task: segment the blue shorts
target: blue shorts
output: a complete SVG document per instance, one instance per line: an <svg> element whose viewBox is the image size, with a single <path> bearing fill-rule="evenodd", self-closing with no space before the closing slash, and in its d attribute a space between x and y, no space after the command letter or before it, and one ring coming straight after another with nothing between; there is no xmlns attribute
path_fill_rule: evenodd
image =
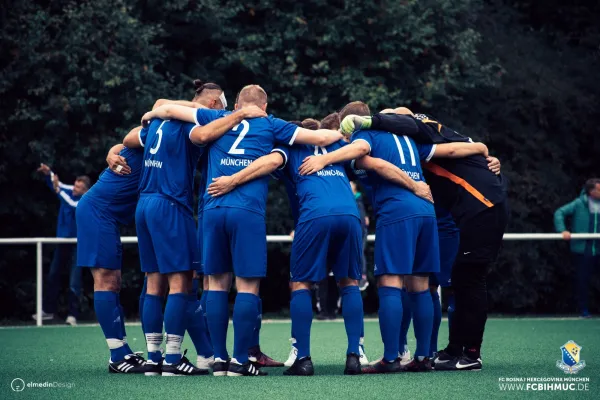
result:
<svg viewBox="0 0 600 400"><path fill-rule="evenodd" d="M199 263L197 248L195 222L192 215L183 209L176 203L166 198L158 196L141 196L136 209L136 227L138 239L138 243L142 272L149 273L157 272L164 274L194 270Z"/></svg>
<svg viewBox="0 0 600 400"><path fill-rule="evenodd" d="M197 228L196 238L197 240L197 245L196 247L198 256L198 260L200 260L199 267L194 269L198 275L204 275L204 266L202 254L203 238L203 214L201 211L198 213Z"/></svg>
<svg viewBox="0 0 600 400"><path fill-rule="evenodd" d="M439 272L440 266L438 233L437 224L435 217L415 217L376 227L375 256L375 265L374 276L389 274L394 275L427 274L434 272Z"/></svg>
<svg viewBox="0 0 600 400"><path fill-rule="evenodd" d="M233 272L235 276L246 278L261 278L266 276L267 260L266 226L264 216L241 208L225 207L220 207L203 211L203 254L204 274L211 275Z"/></svg>
<svg viewBox="0 0 600 400"><path fill-rule="evenodd" d="M102 210L96 206L84 196L79 202L76 209L77 233L77 266L81 267L102 268L114 270L120 270L122 263L122 247L118 222L113 218L104 214Z"/></svg>
<svg viewBox="0 0 600 400"><path fill-rule="evenodd" d="M290 267L291 282L317 282L323 280L327 275L329 266L338 281L343 278L361 279L362 273L362 230L359 219L351 215L341 215L317 218L298 224L296 228L292 248Z"/></svg>
<svg viewBox="0 0 600 400"><path fill-rule="evenodd" d="M460 232L457 232L451 233L446 233L438 232L439 236L440 266L440 272L431 274L430 279L430 285L434 286L449 287L451 286L451 279L452 267L456 258L460 241Z"/></svg>

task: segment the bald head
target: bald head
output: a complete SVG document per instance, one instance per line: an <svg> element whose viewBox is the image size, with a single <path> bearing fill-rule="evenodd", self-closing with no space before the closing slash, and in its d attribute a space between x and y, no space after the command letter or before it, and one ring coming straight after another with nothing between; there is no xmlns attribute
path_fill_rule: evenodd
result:
<svg viewBox="0 0 600 400"><path fill-rule="evenodd" d="M240 108L245 106L254 105L264 109L266 109L267 101L268 100L267 95L264 89L258 85L247 85L239 92L236 104L236 108Z"/></svg>

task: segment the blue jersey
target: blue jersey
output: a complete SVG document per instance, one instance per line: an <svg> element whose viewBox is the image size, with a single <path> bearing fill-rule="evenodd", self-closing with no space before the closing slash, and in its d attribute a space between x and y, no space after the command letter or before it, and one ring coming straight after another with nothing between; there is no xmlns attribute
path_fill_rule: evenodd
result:
<svg viewBox="0 0 600 400"><path fill-rule="evenodd" d="M398 136L387 132L379 131L365 130L356 132L352 137L352 142L361 140L367 142L370 147L370 155L392 163L401 169L415 181L424 181L423 173L421 167L421 159L429 161L435 150L435 145L416 144L413 140L405 136ZM368 171L367 175L373 189L374 207L377 213L377 225L380 226L408 218L420 216L435 216L433 204L415 195L411 192L383 178L373 171Z"/></svg>
<svg viewBox="0 0 600 400"><path fill-rule="evenodd" d="M249 165L258 158L271 152L275 142L292 145L295 139L298 126L270 116L266 118L256 118L242 121L223 136L211 144L208 156L207 182L212 182L213 178L232 175ZM227 207L240 208L257 213L264 217L268 190L268 177L262 177L251 181L220 197L213 197L205 193L204 198L204 210L220 207ZM196 122L201 125L205 125L216 119L228 114L230 112L204 109L198 109L196 116Z"/></svg>
<svg viewBox="0 0 600 400"><path fill-rule="evenodd" d="M133 221L138 198L138 189L142 167L143 151L140 149L134 149L124 148L119 154L126 159L128 165L131 169L131 173L127 175L118 175L108 168L103 171L98 180L84 196L89 201L100 208L103 212L115 218L117 222L123 225L129 224Z"/></svg>
<svg viewBox="0 0 600 400"><path fill-rule="evenodd" d="M54 172L47 176L46 177L46 182L52 191L56 193L60 201L60 206L58 215L56 236L60 238L69 238L76 237L77 233L76 222L76 208L81 196L75 196L73 193L73 185L69 185L59 182L58 189L58 193L55 192L53 181Z"/></svg>
<svg viewBox="0 0 600 400"><path fill-rule="evenodd" d="M140 196L152 195L165 197L179 204L187 211L192 212L193 200L193 184L196 165L205 148L191 142L189 135L196 125L175 120L166 120L154 119L148 128L143 129L140 133L140 142L144 146L143 165L139 186Z"/></svg>
<svg viewBox="0 0 600 400"><path fill-rule="evenodd" d="M201 214L204 208L204 197L207 187L211 183L207 181L207 170L208 156L208 152L204 152L204 154L200 157L199 166L198 166L200 173L200 178L198 190L198 215L202 215Z"/></svg>
<svg viewBox="0 0 600 400"><path fill-rule="evenodd" d="M275 179L280 180L284 184L288 198L291 211L294 223L294 228L298 223L300 211L300 205L296 189L295 183L293 179L289 169L284 166L271 174ZM276 148L272 150L282 153L285 160L287 160L288 154L287 150L280 148Z"/></svg>
<svg viewBox="0 0 600 400"><path fill-rule="evenodd" d="M344 215L352 215L360 218L356 203L343 164L333 164L314 174L302 176L297 172L306 157L315 155L319 156L336 150L347 144L341 140L326 147L307 145L295 145L284 149L287 153L287 168L294 183L300 207L300 214L298 223L325 216Z"/></svg>

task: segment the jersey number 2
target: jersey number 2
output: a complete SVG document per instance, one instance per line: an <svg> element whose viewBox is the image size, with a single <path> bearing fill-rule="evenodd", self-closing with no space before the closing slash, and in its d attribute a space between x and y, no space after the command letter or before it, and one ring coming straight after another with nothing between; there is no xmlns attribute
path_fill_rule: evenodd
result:
<svg viewBox="0 0 600 400"><path fill-rule="evenodd" d="M237 125L232 128L233 131L237 131L241 124L242 125L242 129L240 133L236 139L228 152L229 154L240 155L245 155L245 150L238 147L240 143L248 132L250 127L248 122L246 120L242 120L240 124Z"/></svg>

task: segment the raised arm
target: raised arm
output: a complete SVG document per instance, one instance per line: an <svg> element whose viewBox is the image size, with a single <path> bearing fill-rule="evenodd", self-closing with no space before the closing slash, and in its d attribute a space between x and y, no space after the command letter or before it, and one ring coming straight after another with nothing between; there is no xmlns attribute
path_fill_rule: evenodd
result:
<svg viewBox="0 0 600 400"><path fill-rule="evenodd" d="M365 140L355 140L354 142L339 149L329 153L317 156L310 156L305 158L299 169L299 173L302 175L309 175L318 172L327 166L327 165L339 163L357 159L366 155L370 152L370 146Z"/></svg>
<svg viewBox="0 0 600 400"><path fill-rule="evenodd" d="M267 175L271 173L281 166L284 162L284 158L283 154L277 151L275 151L267 155L261 157L252 162L251 164L240 171L230 176L225 176L214 178L212 183L208 187L207 191L211 196L216 197L221 196L232 191L236 187L250 181Z"/></svg>
<svg viewBox="0 0 600 400"><path fill-rule="evenodd" d="M206 144L214 141L218 139L242 121L242 120L267 116L266 112L254 105L242 108L222 118L215 120L204 126L198 126L193 129L190 134L190 140L197 144Z"/></svg>
<svg viewBox="0 0 600 400"><path fill-rule="evenodd" d="M294 144L305 144L319 146L324 147L334 143L342 139L343 137L341 133L337 131L325 129L311 130L299 127L297 130L296 136L294 140Z"/></svg>
<svg viewBox="0 0 600 400"><path fill-rule="evenodd" d="M420 182L415 181L399 168L393 164L379 158L372 157L368 155L356 160L355 164L357 168L373 171L385 179L412 192L416 195L432 203L433 203L433 199L430 188L425 182L419 181Z"/></svg>
<svg viewBox="0 0 600 400"><path fill-rule="evenodd" d="M381 113L373 116L374 117L366 116L348 115L343 120L340 127L343 133L348 136L356 131L366 129L379 130L400 135L415 136L418 132L418 127L413 117L405 115L395 114Z"/></svg>
<svg viewBox="0 0 600 400"><path fill-rule="evenodd" d="M155 103L152 109L153 110L164 105L170 104L177 105L194 108L207 108L207 107L195 102L184 100L176 100L162 99L158 99Z"/></svg>
<svg viewBox="0 0 600 400"><path fill-rule="evenodd" d="M175 119L186 122L192 123L196 123L196 115L197 109L190 107L174 104L166 104L146 113L142 118L142 125L145 126L149 125L150 121L155 118L166 120Z"/></svg>
<svg viewBox="0 0 600 400"><path fill-rule="evenodd" d="M133 128L125 137L123 141L123 145L126 147L131 148L139 148L144 146L141 142L140 137L140 133L142 129L141 125L140 127Z"/></svg>
<svg viewBox="0 0 600 400"><path fill-rule="evenodd" d="M462 143L456 142L454 143L437 144L434 151L433 158L462 158L474 155L482 154L485 158L489 156L487 147L482 143L472 143L468 142Z"/></svg>

